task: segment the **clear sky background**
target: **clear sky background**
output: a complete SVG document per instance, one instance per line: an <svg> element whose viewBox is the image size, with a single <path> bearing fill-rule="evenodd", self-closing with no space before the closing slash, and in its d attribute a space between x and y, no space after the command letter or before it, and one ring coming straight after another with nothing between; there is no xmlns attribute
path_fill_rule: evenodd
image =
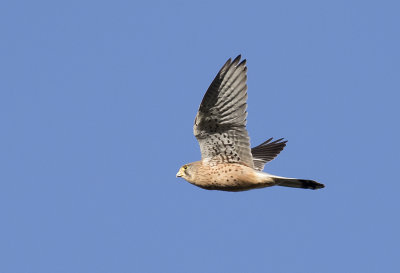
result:
<svg viewBox="0 0 400 273"><path fill-rule="evenodd" d="M3 1L0 5L0 270L5 273L202 272L305 272L400 272L399 168L400 110L400 5L398 1L292 1L58 1ZM199 147L192 133L193 121L202 97L215 75L227 59L240 54L248 60L248 128L253 146L271 137L285 137L289 142L284 151L265 168L267 172L284 176L314 179L325 184L327 188L316 191L277 187L238 193L206 191L175 177L180 165L200 159Z"/></svg>

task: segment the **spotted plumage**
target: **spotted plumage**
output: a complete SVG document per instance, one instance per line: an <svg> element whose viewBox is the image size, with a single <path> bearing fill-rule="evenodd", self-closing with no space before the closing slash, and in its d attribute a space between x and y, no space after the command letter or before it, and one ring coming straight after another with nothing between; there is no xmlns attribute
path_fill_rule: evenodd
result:
<svg viewBox="0 0 400 273"><path fill-rule="evenodd" d="M247 74L246 60L240 61L240 55L233 60L229 59L220 70L208 89L201 103L194 123L193 132L199 143L201 152L201 161L194 162L181 167L177 175L195 185L208 190L240 191L277 185L291 187L317 189L325 186L312 180L306 180L281 177L262 172L265 164L275 158L285 146L287 142L282 139L272 141L272 138L251 149L249 136L246 127L247 109Z"/></svg>

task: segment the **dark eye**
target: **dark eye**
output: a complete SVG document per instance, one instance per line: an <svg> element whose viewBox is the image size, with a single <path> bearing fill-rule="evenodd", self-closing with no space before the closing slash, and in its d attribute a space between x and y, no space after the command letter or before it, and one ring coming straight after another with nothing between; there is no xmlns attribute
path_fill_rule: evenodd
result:
<svg viewBox="0 0 400 273"><path fill-rule="evenodd" d="M186 165L184 165L183 168L185 170L189 167Z"/></svg>

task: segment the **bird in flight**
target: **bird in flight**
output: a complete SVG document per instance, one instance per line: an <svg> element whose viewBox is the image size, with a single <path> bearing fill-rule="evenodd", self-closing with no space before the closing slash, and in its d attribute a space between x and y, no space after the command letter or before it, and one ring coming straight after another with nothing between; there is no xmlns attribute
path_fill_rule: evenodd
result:
<svg viewBox="0 0 400 273"><path fill-rule="evenodd" d="M246 60L240 61L240 54L232 62L230 58L220 70L208 89L201 103L194 122L193 132L199 143L201 152L201 160L183 165L175 176L183 178L192 184L207 190L236 191L242 191L273 186L281 186L297 188L314 189L324 188L324 185L312 180L281 177L263 172L264 165L275 158L283 149L286 145L286 141L281 138L275 141L271 138L254 148L250 148L250 140L246 127L247 107Z"/></svg>

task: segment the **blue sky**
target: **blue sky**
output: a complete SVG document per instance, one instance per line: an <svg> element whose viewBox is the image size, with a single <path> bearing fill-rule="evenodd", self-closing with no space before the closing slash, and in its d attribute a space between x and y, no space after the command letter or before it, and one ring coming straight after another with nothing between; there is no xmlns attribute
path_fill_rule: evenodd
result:
<svg viewBox="0 0 400 273"><path fill-rule="evenodd" d="M16 273L160 272L399 272L399 180L398 175L400 130L399 125L400 57L399 4L395 1L266 1L260 2L222 1L8 1L0 3L0 126L0 182L0 272ZM200 159L198 144L192 133L193 120L204 93L217 72L227 59L239 54L248 60L248 128L252 143L256 145L270 137L285 137L289 142L284 151L265 168L267 172L284 176L314 179L325 184L327 188L316 191L276 187L239 193L205 191L175 177L180 165Z"/></svg>

